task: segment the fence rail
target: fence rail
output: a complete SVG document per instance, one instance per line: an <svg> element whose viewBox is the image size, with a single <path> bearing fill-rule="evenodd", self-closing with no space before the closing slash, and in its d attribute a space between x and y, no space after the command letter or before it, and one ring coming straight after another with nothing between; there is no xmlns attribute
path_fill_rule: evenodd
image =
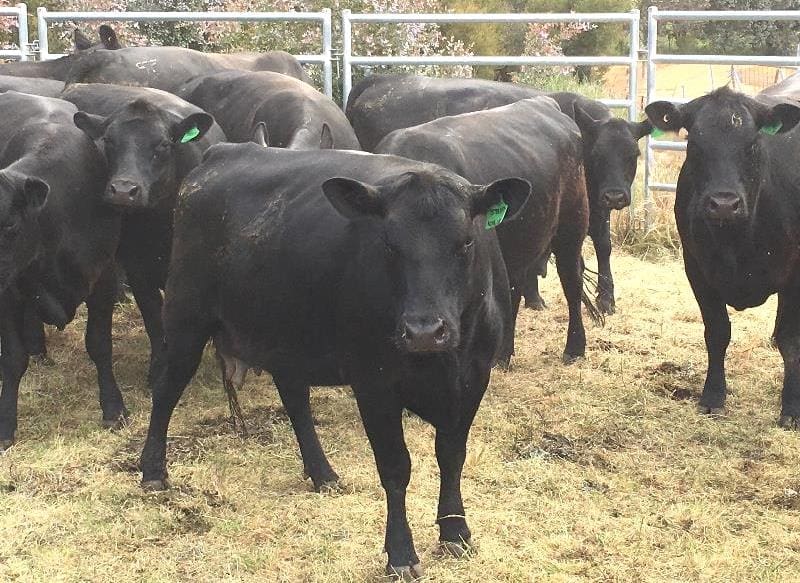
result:
<svg viewBox="0 0 800 583"><path fill-rule="evenodd" d="M342 11L343 52L343 104L346 104L352 85L353 68L357 66L392 65L521 65L566 66L582 65L605 66L620 65L629 67L629 83L628 94L625 99L601 99L606 105L627 109L629 119L634 120L637 115L637 75L640 13L637 9L624 13L530 13L508 14L355 14L348 10ZM617 22L629 25L631 31L628 56L410 56L360 56L352 53L353 23L381 23L386 24L425 23L548 23L584 23L588 24Z"/></svg>
<svg viewBox="0 0 800 583"><path fill-rule="evenodd" d="M333 82L331 53L332 43L332 23L330 10L326 9L320 12L49 12L44 6L37 9L39 45L39 55L41 60L53 59L63 55L49 53L48 24L54 22L104 21L121 22L125 21L138 22L255 22L319 22L322 28L322 47L320 54L295 56L302 63L317 64L322 65L324 92L331 98L333 93Z"/></svg>
<svg viewBox="0 0 800 583"><path fill-rule="evenodd" d="M743 65L800 66L800 56L698 55L694 54L686 55L664 54L658 52L658 25L660 21L678 22L719 21L791 21L800 22L800 11L777 11L763 10L741 11L661 11L652 5L648 8L647 29L647 80L646 103L659 100L657 93L657 67L658 63L683 64L708 64ZM686 151L686 142L659 140L648 137L646 147L644 190L645 221L647 229L652 225L653 213L653 191L676 192L676 183L655 182L653 176L655 165L655 151ZM689 100L666 97L669 101L684 102Z"/></svg>
<svg viewBox="0 0 800 583"><path fill-rule="evenodd" d="M17 44L18 49L12 49L0 50L0 58L5 58L16 59L22 61L28 60L29 56L28 50L29 46L28 25L27 19L28 13L26 4L20 3L13 7L0 7L0 17L12 17L16 18L18 27Z"/></svg>

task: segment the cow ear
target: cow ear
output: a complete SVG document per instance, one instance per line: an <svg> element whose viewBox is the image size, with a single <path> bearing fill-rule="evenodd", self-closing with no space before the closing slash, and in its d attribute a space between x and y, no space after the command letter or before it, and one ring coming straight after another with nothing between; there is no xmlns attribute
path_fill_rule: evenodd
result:
<svg viewBox="0 0 800 583"><path fill-rule="evenodd" d="M195 113L174 124L171 130L171 139L173 143L178 143L183 144L193 142L201 139L214 123L213 117L205 112L200 113Z"/></svg>
<svg viewBox="0 0 800 583"><path fill-rule="evenodd" d="M50 189L47 183L38 178L32 177L27 177L22 184L17 187L16 195L14 199L14 206L20 210L27 213L36 213L44 206Z"/></svg>
<svg viewBox="0 0 800 583"><path fill-rule="evenodd" d="M580 130L582 137L586 140L593 141L596 136L598 127L604 122L596 120L587 113L578 103L574 103L573 107L574 113L574 119Z"/></svg>
<svg viewBox="0 0 800 583"><path fill-rule="evenodd" d="M365 216L372 216L383 217L385 213L385 206L376 187L348 178L336 177L326 180L322 185L323 193L338 212L346 218L353 219Z"/></svg>
<svg viewBox="0 0 800 583"><path fill-rule="evenodd" d="M74 114L73 119L74 124L85 133L93 140L99 139L105 132L107 122L107 118L87 113L82 111L79 111Z"/></svg>
<svg viewBox="0 0 800 583"><path fill-rule="evenodd" d="M75 50L79 51L88 50L93 46L92 42L83 32L76 28L73 32L73 38L74 46Z"/></svg>
<svg viewBox="0 0 800 583"><path fill-rule="evenodd" d="M520 212L529 200L531 192L531 186L528 181L518 178L509 178L496 181L486 186L478 186L472 197L472 217L486 215L486 228L490 229L503 222L513 220Z"/></svg>
<svg viewBox="0 0 800 583"><path fill-rule="evenodd" d="M251 141L263 147L269 147L269 137L267 128L266 124L262 121L257 124L253 131L253 134L251 138Z"/></svg>
<svg viewBox="0 0 800 583"><path fill-rule="evenodd" d="M325 150L334 148L334 142L331 130L327 123L323 123L321 131L320 142L320 149Z"/></svg>
<svg viewBox="0 0 800 583"><path fill-rule="evenodd" d="M666 101L656 101L646 106L645 112L651 124L660 130L676 132L686 125L678 105Z"/></svg>
<svg viewBox="0 0 800 583"><path fill-rule="evenodd" d="M653 126L651 122L647 119L640 122L627 122L630 131L636 140L638 140L645 136L650 134L653 130Z"/></svg>
<svg viewBox="0 0 800 583"><path fill-rule="evenodd" d="M104 24L99 27L99 34L101 42L105 49L112 50L116 50L121 48L121 45L118 40L116 33L112 27Z"/></svg>
<svg viewBox="0 0 800 583"><path fill-rule="evenodd" d="M763 119L759 119L759 131L766 134L773 135L777 133L784 133L794 128L800 121L800 108L796 105L788 103L779 103L770 109Z"/></svg>

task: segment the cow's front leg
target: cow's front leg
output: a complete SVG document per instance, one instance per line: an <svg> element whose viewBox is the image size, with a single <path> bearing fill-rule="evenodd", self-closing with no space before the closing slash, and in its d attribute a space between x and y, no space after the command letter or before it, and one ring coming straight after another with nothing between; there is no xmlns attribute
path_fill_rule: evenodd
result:
<svg viewBox="0 0 800 583"><path fill-rule="evenodd" d="M381 482L386 494L387 504L387 518L384 550L388 553L387 574L397 576L406 581L411 581L423 575L422 568L414 547L412 535L407 519L405 502L407 486L410 480L411 460L404 439L402 423L402 407L395 402L388 387L365 386L355 382L353 386L364 427L372 448Z"/></svg>
<svg viewBox="0 0 800 583"><path fill-rule="evenodd" d="M22 336L22 332L24 325L24 309L23 302L11 298L9 293L6 297L0 298L0 369L2 373L2 390L0 394L0 452L14 444L18 418L18 394L20 381L28 367L29 359Z"/></svg>
<svg viewBox="0 0 800 583"><path fill-rule="evenodd" d="M730 322L725 303L721 298L716 290L709 285L692 258L684 253L684 260L686 273L700 309L705 328L705 341L708 358L708 365L706 378L702 394L699 403L699 412L707 414L720 414L724 411L727 389L724 366L725 354L730 341L731 333Z"/></svg>
<svg viewBox="0 0 800 583"><path fill-rule="evenodd" d="M605 208L591 214L589 232L596 254L598 265L598 293L597 298L598 308L603 314L615 314L615 295L613 278L610 265L610 258L612 250L610 226L610 209Z"/></svg>
<svg viewBox="0 0 800 583"><path fill-rule="evenodd" d="M800 290L789 293L783 292L779 293L779 308L775 331L775 340L782 356L784 363L784 378L781 403L780 426L789 429L800 429L800 312Z"/></svg>

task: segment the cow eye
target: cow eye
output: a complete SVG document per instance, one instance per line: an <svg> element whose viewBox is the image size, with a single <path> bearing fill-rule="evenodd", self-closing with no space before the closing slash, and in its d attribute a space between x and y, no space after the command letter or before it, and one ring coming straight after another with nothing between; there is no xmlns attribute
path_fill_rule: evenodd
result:
<svg viewBox="0 0 800 583"><path fill-rule="evenodd" d="M154 151L155 155L160 155L164 154L168 150L170 146L170 142L161 142L155 147Z"/></svg>
<svg viewBox="0 0 800 583"><path fill-rule="evenodd" d="M463 243L459 248L457 252L461 255L466 255L474 245L474 241L473 239L469 239Z"/></svg>

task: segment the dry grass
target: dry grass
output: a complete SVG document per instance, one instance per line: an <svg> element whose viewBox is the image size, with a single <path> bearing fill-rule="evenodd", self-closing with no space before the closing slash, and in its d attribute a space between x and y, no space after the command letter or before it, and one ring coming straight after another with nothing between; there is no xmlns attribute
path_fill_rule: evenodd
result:
<svg viewBox="0 0 800 583"><path fill-rule="evenodd" d="M495 373L472 433L463 487L478 553L463 561L437 557L434 519L438 482L431 428L415 418L407 418L407 435L414 462L408 507L417 546L432 581L795 581L800 563L800 447L800 436L775 428L782 366L768 341L776 302L734 316L734 339L727 359L730 381L729 415L721 419L699 417L692 406L702 384L705 365L701 322L679 261L663 258L657 263L617 254L618 310L603 329L589 327L588 358L569 368L559 363L566 328L566 309L555 277L546 278L542 291L551 308L543 313L524 312L518 326L519 353L512 373ZM173 491L148 495L139 490L136 465L147 420L148 398L141 385L145 368L144 333L132 309L123 309L115 328L117 372L133 415L133 426L116 434L100 429L93 368L82 350L81 324L49 337L57 368L33 368L23 383L20 442L0 459L0 581L233 581L328 582L381 580L385 501L355 405L347 389L319 389L312 396L321 438L348 488L342 495L317 495L303 479L293 434L272 386L264 378L251 380L240 397L254 435L243 441L230 432L225 401L210 354L175 414L169 454Z"/></svg>

